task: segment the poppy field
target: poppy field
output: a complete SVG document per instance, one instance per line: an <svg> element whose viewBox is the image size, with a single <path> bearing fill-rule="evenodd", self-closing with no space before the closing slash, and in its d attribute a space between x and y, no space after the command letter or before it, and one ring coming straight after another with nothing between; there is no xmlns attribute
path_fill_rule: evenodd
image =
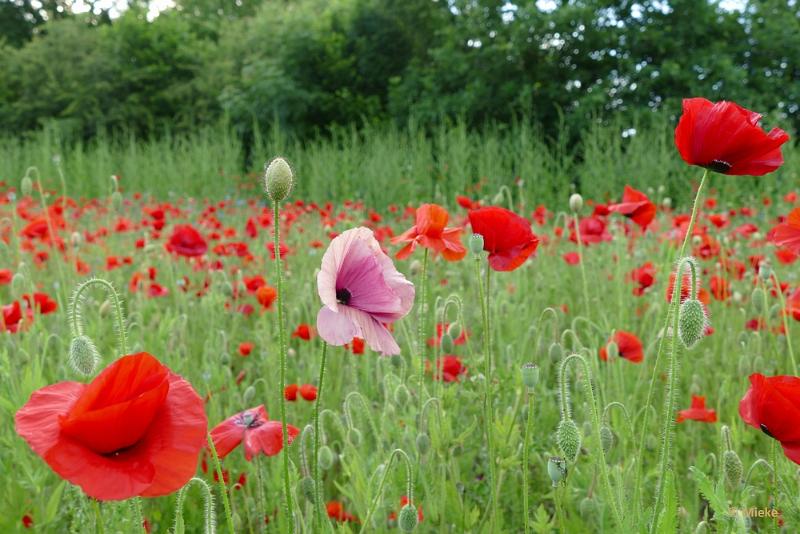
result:
<svg viewBox="0 0 800 534"><path fill-rule="evenodd" d="M383 532L498 533L651 532L796 532L800 526L800 377L796 364L800 315L800 185L783 156L796 148L784 130L762 128L759 115L734 103L687 98L674 133L674 157L693 178L692 203L674 205L662 187L642 191L629 185L596 199L576 193L556 205L524 204L512 178L502 191L477 187L436 204L429 198L379 209L360 199L320 202L297 197L304 167L290 165L292 153L269 160L251 193L235 198L157 198L113 176L110 196L85 198L69 195L69 176L45 176L32 166L21 179L0 176L1 429L0 529L4 532ZM782 193L733 202L723 195L726 180L769 181L778 169L795 179Z"/></svg>

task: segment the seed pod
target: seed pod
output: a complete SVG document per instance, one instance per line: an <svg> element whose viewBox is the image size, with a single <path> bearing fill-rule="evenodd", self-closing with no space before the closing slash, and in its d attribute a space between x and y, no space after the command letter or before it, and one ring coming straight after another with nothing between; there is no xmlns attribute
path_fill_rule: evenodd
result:
<svg viewBox="0 0 800 534"><path fill-rule="evenodd" d="M575 193L570 196L569 201L569 206L570 210L574 213L581 211L583 204L583 199L581 195L577 193Z"/></svg>
<svg viewBox="0 0 800 534"><path fill-rule="evenodd" d="M398 516L398 527L403 532L409 533L414 531L418 524L418 513L416 508L413 504L409 503L402 508Z"/></svg>
<svg viewBox="0 0 800 534"><path fill-rule="evenodd" d="M309 476L305 476L300 481L300 486L301 492L304 496L309 502L314 503L316 499L316 485L314 479Z"/></svg>
<svg viewBox="0 0 800 534"><path fill-rule="evenodd" d="M552 487L557 487L560 482L566 478L567 474L567 463L565 459L560 457L551 457L548 459L547 470L552 482Z"/></svg>
<svg viewBox="0 0 800 534"><path fill-rule="evenodd" d="M608 454L613 446L615 441L615 439L612 429L607 425L605 424L600 427L600 438L601 446L604 452L604 454Z"/></svg>
<svg viewBox="0 0 800 534"><path fill-rule="evenodd" d="M431 443L430 437L424 432L417 435L416 440L416 446L420 456L423 456L429 451Z"/></svg>
<svg viewBox="0 0 800 534"><path fill-rule="evenodd" d="M484 239L482 235L478 234L472 234L469 240L469 248L471 253L475 255L479 255L483 252L484 246Z"/></svg>
<svg viewBox="0 0 800 534"><path fill-rule="evenodd" d="M270 199L274 202L281 202L286 199L289 195L293 186L294 177L292 169L286 160L280 157L276 157L270 162L266 168L264 177L265 189Z"/></svg>
<svg viewBox="0 0 800 534"><path fill-rule="evenodd" d="M332 467L335 462L334 452L326 445L322 445L319 449L318 454L318 461L319 465L322 470L328 470Z"/></svg>
<svg viewBox="0 0 800 534"><path fill-rule="evenodd" d="M679 326L678 331L679 338L684 346L689 349L696 345L703 337L707 324L707 318L703 307L699 300L695 299L688 299L680 306L678 322Z"/></svg>
<svg viewBox="0 0 800 534"><path fill-rule="evenodd" d="M69 349L68 356L68 362L71 368L76 372L85 376L89 376L93 374L100 358L98 351L94 343L88 336L81 335L72 339Z"/></svg>
<svg viewBox="0 0 800 534"><path fill-rule="evenodd" d="M538 366L534 363L529 362L523 365L521 369L522 379L524 385L531 391L536 388L539 380L539 375L540 371Z"/></svg>
<svg viewBox="0 0 800 534"><path fill-rule="evenodd" d="M735 488L741 484L743 471L743 464L734 450L726 450L723 455L723 464L726 482Z"/></svg>
<svg viewBox="0 0 800 534"><path fill-rule="evenodd" d="M575 461L579 452L581 443L581 438L579 430L575 422L570 418L565 418L560 421L556 433L556 438L557 444L567 461Z"/></svg>

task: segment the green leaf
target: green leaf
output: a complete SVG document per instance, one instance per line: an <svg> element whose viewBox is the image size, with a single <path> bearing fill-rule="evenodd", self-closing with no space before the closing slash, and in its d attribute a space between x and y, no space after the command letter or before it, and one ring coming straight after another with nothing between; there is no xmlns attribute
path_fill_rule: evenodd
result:
<svg viewBox="0 0 800 534"><path fill-rule="evenodd" d="M693 478L698 485L698 488L702 496L707 500L714 511L716 520L729 517L728 511L729 507L723 484L717 490L710 479L700 470L693 466L690 469Z"/></svg>

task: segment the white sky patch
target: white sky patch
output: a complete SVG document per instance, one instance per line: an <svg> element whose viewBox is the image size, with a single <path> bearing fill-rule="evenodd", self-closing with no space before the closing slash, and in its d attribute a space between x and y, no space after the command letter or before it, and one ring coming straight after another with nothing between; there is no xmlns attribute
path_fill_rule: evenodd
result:
<svg viewBox="0 0 800 534"><path fill-rule="evenodd" d="M119 17L122 12L126 10L128 6L127 0L99 0L96 4L96 8L105 10L109 10L111 18ZM173 0L151 0L147 16L148 20L153 20L161 11L171 8L175 5ZM81 0L75 0L72 6L73 13L87 13L91 7Z"/></svg>

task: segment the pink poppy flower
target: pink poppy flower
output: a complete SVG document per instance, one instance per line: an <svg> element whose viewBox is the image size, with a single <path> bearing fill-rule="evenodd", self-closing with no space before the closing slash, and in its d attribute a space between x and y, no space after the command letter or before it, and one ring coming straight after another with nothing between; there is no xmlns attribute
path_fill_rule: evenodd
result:
<svg viewBox="0 0 800 534"><path fill-rule="evenodd" d="M318 292L324 306L320 310L317 317L317 329L320 336L329 344L339 346L347 344L355 337L362 337L371 349L384 355L400 354L400 349L386 325L407 315L414 302L415 286L396 270L391 260L381 249L371 230L364 227L358 227L344 232L332 240L322 259L322 266L317 278Z"/></svg>
<svg viewBox="0 0 800 534"><path fill-rule="evenodd" d="M271 457L282 451L283 441L282 422L268 420L268 415L263 405L259 405L258 407L243 411L225 420L214 428L210 433L215 448L220 459L224 458L237 447L240 443L244 442L245 459L250 462L259 452ZM299 429L287 423L287 444L291 444L293 440L299 433Z"/></svg>

